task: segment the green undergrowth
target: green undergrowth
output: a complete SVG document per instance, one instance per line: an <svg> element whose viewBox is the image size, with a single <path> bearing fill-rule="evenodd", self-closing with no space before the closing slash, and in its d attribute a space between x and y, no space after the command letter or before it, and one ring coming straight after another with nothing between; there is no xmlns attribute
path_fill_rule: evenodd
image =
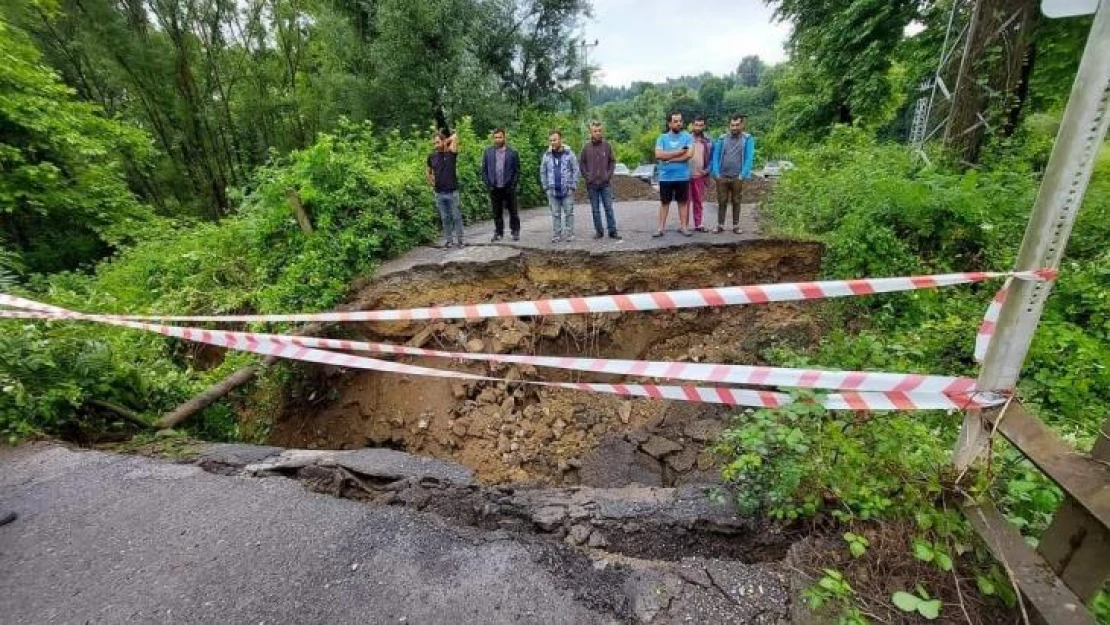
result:
<svg viewBox="0 0 1110 625"><path fill-rule="evenodd" d="M430 140L376 132L367 124L341 124L336 132L321 135L312 147L275 158L255 171L248 185L232 192L239 208L220 222L157 221L137 242L89 271L32 276L18 284L6 279L5 290L73 309L107 313L216 314L310 312L328 310L348 295L353 279L371 274L378 264L434 237L439 221L425 177L425 160L432 147ZM135 431L133 425L95 402L108 402L143 414L150 421L253 359L235 352L212 368L198 347L135 331L83 324L4 321L0 337L0 440L14 441L36 435L60 435L78 440L117 438ZM465 120L458 128L461 146L459 173L466 221L484 218L489 206L478 175L484 141ZM523 206L540 204L538 166L548 130L560 120L528 113L525 120L533 130L511 135L522 159L521 192ZM191 435L210 440L258 439L258 426L244 427L236 411L229 402L219 402L187 425ZM288 192L295 189L315 228L311 235L301 232L290 208Z"/></svg>
<svg viewBox="0 0 1110 625"><path fill-rule="evenodd" d="M999 441L992 448L988 467L958 479L948 463L963 416L937 411L863 415L829 411L801 401L781 409L752 411L738 416L717 447L725 462L723 473L745 511L788 520L825 519L848 528L877 522L913 520L922 541L950 540L970 545L968 524L945 504L987 493L1034 544L1063 499L1059 490L1014 449ZM1027 136L999 148L993 161L978 171L961 172L946 165L939 154L926 163L903 146L878 144L861 132L843 128L796 161L798 167L782 180L764 213L776 233L818 239L826 245L822 274L832 279L1011 269L1040 181L1030 163L1045 162L1048 142ZM1110 251L1104 245L1110 230L1110 149L1103 149L1063 263L1015 394L1076 447L1088 450L1110 412ZM973 353L976 330L1000 281L980 285L874 296L836 302L830 306L829 333L812 349L769 349L763 356L768 362L788 366L975 376ZM983 580L979 591L1005 599L1004 580ZM900 597L904 606L915 608L937 589L924 588L914 599ZM989 575L988 559L979 558L975 575ZM1105 598L1099 598L1100 617L1106 619ZM945 553L944 562L959 554Z"/></svg>

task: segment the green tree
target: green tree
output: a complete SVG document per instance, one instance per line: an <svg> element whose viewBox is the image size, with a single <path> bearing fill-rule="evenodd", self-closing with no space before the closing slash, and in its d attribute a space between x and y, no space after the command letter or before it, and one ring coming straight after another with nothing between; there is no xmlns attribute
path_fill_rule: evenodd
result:
<svg viewBox="0 0 1110 625"><path fill-rule="evenodd" d="M736 73L741 85L748 87L754 87L758 85L763 74L766 69L766 65L758 55L751 55L743 58L739 64Z"/></svg>
<svg viewBox="0 0 1110 625"><path fill-rule="evenodd" d="M918 13L918 0L843 0L834 4L818 0L773 0L776 18L792 22L794 28L788 43L795 66L789 79L796 88L790 96L790 111L780 119L787 125L785 131L821 136L835 123L872 123L888 107L892 89L889 74L893 53L903 38L903 30Z"/></svg>
<svg viewBox="0 0 1110 625"><path fill-rule="evenodd" d="M135 163L144 163L151 153L149 138L142 132L105 117L97 106L76 101L73 91L60 82L57 76L41 63L41 56L26 35L0 17L0 206L0 241L12 248L2 263L9 269L23 269L32 273L71 269L98 258L141 233L152 217L149 208L138 202L127 186L123 164L125 155Z"/></svg>
<svg viewBox="0 0 1110 625"><path fill-rule="evenodd" d="M723 78L717 77L712 77L703 81L698 91L698 98L701 104L703 113L714 118L719 117L722 110L722 106L725 94L728 87L727 83Z"/></svg>

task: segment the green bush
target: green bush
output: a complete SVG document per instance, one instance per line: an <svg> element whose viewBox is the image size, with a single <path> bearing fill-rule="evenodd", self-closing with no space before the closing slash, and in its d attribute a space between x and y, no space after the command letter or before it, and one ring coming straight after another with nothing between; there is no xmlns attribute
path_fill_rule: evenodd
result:
<svg viewBox="0 0 1110 625"><path fill-rule="evenodd" d="M329 309L344 298L354 277L371 274L378 263L433 238L439 221L425 177L425 164L432 142L391 133L377 136L367 124L341 124L335 133L323 135L311 147L274 160L256 171L248 187L236 193L240 208L231 216L217 223L166 222L153 226L142 241L100 264L92 275L68 272L35 277L20 290L24 295L75 309L96 312L189 314L311 312ZM215 371L191 371L181 343L160 337L96 326L6 322L0 356L0 434L13 439L36 433L94 432L108 426L91 407L90 400L110 401L152 416L165 411L247 360L239 354ZM475 136L468 120L458 125L461 144L459 168L464 214L469 221L488 217L488 203L478 172L485 142ZM538 165L547 130L558 121L533 114L531 131L510 134L522 160L522 197L525 205L539 203ZM235 420L227 405L217 405L189 427L210 438L231 439L238 435ZM313 234L302 233L293 216L287 193L296 190L315 227Z"/></svg>
<svg viewBox="0 0 1110 625"><path fill-rule="evenodd" d="M825 141L797 159L798 168L785 176L765 212L774 230L791 235L820 239L826 246L822 272L826 278L872 277L971 270L1007 270L1012 266L1039 183L1032 168L1043 161L1043 134L1049 126L1041 120L995 156L990 168L963 173L947 166L942 155L933 155L931 166L902 146L877 144L862 131L840 127ZM788 518L834 511L856 518L874 518L874 511L903 517L935 492L930 480L939 476L959 427L959 416L932 412L879 416L863 424L823 413L799 419L788 410L758 412L743 419L725 435L726 477L742 487L742 502ZM1104 245L1110 222L1110 151L1104 148L1047 309L1027 359L1016 393L1043 418L1082 447L1090 446L1102 422L1110 415L1110 261ZM764 356L775 364L975 376L978 368L972 357L976 332L991 297L1001 283L842 300L831 305L830 333L813 350L769 350ZM1036 532L1054 510L1058 494L1044 479L1032 480L1027 465L1011 453L992 488L1004 507ZM860 491L885 494L896 505L866 507ZM752 454L764 458L759 466L743 465ZM928 488L911 497L911 484L929 484ZM854 434L844 438L836 423L845 424ZM888 482L890 475L904 480L904 488ZM845 472L830 459L852 467Z"/></svg>

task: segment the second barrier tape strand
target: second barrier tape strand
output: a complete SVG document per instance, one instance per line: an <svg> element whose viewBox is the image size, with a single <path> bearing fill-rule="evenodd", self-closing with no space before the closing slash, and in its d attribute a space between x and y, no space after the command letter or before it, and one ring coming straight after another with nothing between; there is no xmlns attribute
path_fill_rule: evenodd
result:
<svg viewBox="0 0 1110 625"><path fill-rule="evenodd" d="M752 407L777 407L792 402L791 395L770 391L716 387L676 386L672 385L551 382L528 380L512 380L448 370L437 369L356 356L307 346L312 341L342 341L273 335L263 335L171 326L89 316L55 307L48 307L51 312L2 313L7 316L88 321L157 333L169 336L259 354L336 366L411 375L442 377L472 381L485 381L521 383L545 387L587 391L626 396L644 397ZM1005 397L974 392L909 391L850 391L830 394L820 399L823 406L835 410L872 410L877 411L927 409L954 410L995 405L1004 401Z"/></svg>

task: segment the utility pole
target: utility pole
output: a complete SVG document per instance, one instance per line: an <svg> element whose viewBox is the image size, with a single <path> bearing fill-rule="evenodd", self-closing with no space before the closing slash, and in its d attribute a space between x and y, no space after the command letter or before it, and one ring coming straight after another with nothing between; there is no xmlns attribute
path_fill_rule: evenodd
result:
<svg viewBox="0 0 1110 625"><path fill-rule="evenodd" d="M583 67L583 81L585 86L586 106L586 116L589 118L591 106L591 96L590 92L591 84L591 70L588 60L589 49L596 48L599 44L599 40L595 38L591 44L584 39L580 44L582 49Z"/></svg>

